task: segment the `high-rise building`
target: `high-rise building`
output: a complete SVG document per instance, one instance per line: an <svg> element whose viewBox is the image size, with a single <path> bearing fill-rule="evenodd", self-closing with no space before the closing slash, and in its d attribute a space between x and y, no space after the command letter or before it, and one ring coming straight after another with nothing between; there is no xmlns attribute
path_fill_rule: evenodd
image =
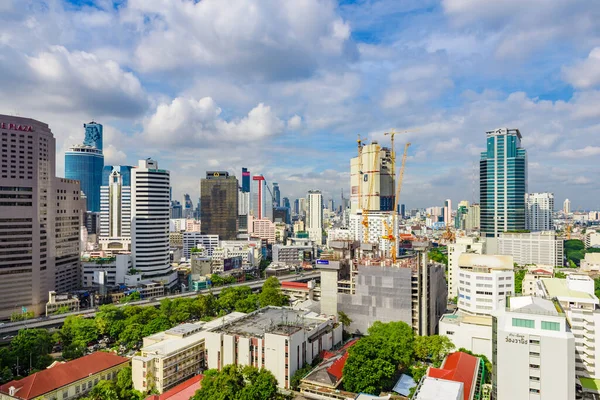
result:
<svg viewBox="0 0 600 400"><path fill-rule="evenodd" d="M334 212L335 210L334 201L333 199L329 199L328 202L328 207L327 207L329 211Z"/></svg>
<svg viewBox="0 0 600 400"><path fill-rule="evenodd" d="M280 189L278 183L273 183L273 206L276 207L280 207L281 205L281 196Z"/></svg>
<svg viewBox="0 0 600 400"><path fill-rule="evenodd" d="M300 198L299 200L298 198L299 204L299 215L305 217L307 212L307 199L305 198Z"/></svg>
<svg viewBox="0 0 600 400"><path fill-rule="evenodd" d="M268 190L264 176L260 175L252 176L251 193L252 216L256 219L267 219L272 220L273 210L273 200Z"/></svg>
<svg viewBox="0 0 600 400"><path fill-rule="evenodd" d="M289 209L291 213L291 207L289 198L285 197L284 197L282 201L283 203L283 207L285 207Z"/></svg>
<svg viewBox="0 0 600 400"><path fill-rule="evenodd" d="M554 202L554 193L527 193L525 198L526 206L526 229L533 232L538 231L545 231L554 230L553 218Z"/></svg>
<svg viewBox="0 0 600 400"><path fill-rule="evenodd" d="M299 215L300 213L300 198L299 200L298 198L294 200L294 206L293 211L294 215Z"/></svg>
<svg viewBox="0 0 600 400"><path fill-rule="evenodd" d="M208 171L205 178L201 180L200 190L201 192L201 230L202 234L218 235L221 240L236 240L238 231L238 181L235 176L230 176L228 172L224 171Z"/></svg>
<svg viewBox="0 0 600 400"><path fill-rule="evenodd" d="M399 212L402 218L404 219L406 214L406 209L405 204L400 204L400 208Z"/></svg>
<svg viewBox="0 0 600 400"><path fill-rule="evenodd" d="M170 211L169 199L170 171L159 169L157 161L149 159L139 161L138 166L131 169L131 234L133 267L141 273L144 278L155 279L164 278L171 275L169 233Z"/></svg>
<svg viewBox="0 0 600 400"><path fill-rule="evenodd" d="M85 138L83 144L72 146L69 150L65 152L65 177L68 179L79 180L81 189L87 197L87 211L96 212L100 212L100 187L102 184L104 161L102 150L102 125L92 122L88 124L84 124L85 130Z"/></svg>
<svg viewBox="0 0 600 400"><path fill-rule="evenodd" d="M103 250L112 252L131 251L131 166L114 166L112 171L105 185L101 186L100 234L99 242Z"/></svg>
<svg viewBox="0 0 600 400"><path fill-rule="evenodd" d="M527 399L556 400L575 400L575 340L559 302L538 297L524 296L522 297L511 297L495 312L493 320L493 380L492 384L493 398L500 400Z"/></svg>
<svg viewBox="0 0 600 400"><path fill-rule="evenodd" d="M58 289L70 289L73 285L73 272L79 269L78 259L79 233L79 228L82 224L82 196L77 182L55 177L55 139L47 124L28 118L0 115L0 133L2 149L0 156L2 167L0 178L0 251L0 277L0 318L6 318L16 311L20 312L24 308L39 314L45 309L49 291L55 290L58 282Z"/></svg>
<svg viewBox="0 0 600 400"><path fill-rule="evenodd" d="M571 202L568 198L564 200L563 207L563 213L568 214L572 213L571 212Z"/></svg>
<svg viewBox="0 0 600 400"><path fill-rule="evenodd" d="M307 231L310 239L314 241L318 245L322 245L323 217L323 201L321 192L318 190L310 190L308 194L307 227Z"/></svg>
<svg viewBox="0 0 600 400"><path fill-rule="evenodd" d="M392 152L389 148L381 147L377 142L362 146L360 157L351 158L351 213L354 214L359 210L378 211L393 211L395 200L395 182L394 171L392 171Z"/></svg>
<svg viewBox="0 0 600 400"><path fill-rule="evenodd" d="M171 200L170 217L172 219L179 219L183 218L183 207L182 205L179 201L176 200L172 201Z"/></svg>
<svg viewBox="0 0 600 400"><path fill-rule="evenodd" d="M453 298L458 296L458 287L460 279L459 278L459 257L463 254L484 254L485 242L473 237L465 236L467 237L457 237L455 243L448 244L448 297Z"/></svg>
<svg viewBox="0 0 600 400"><path fill-rule="evenodd" d="M192 218L193 216L193 203L189 194L185 193L187 194L184 194L184 201L183 218Z"/></svg>
<svg viewBox="0 0 600 400"><path fill-rule="evenodd" d="M251 189L250 188L251 175L247 168L242 168L242 184L241 189L242 187L242 192L249 193Z"/></svg>
<svg viewBox="0 0 600 400"><path fill-rule="evenodd" d="M472 204L468 207L465 225L465 229L468 231L479 230L480 226L480 204Z"/></svg>
<svg viewBox="0 0 600 400"><path fill-rule="evenodd" d="M453 225L452 220L452 203L451 199L448 199L444 201L443 214L444 223L448 226Z"/></svg>
<svg viewBox="0 0 600 400"><path fill-rule="evenodd" d="M490 237L497 237L501 232L525 230L525 194L527 190L527 163L526 150L521 147L521 134L518 129L499 128L493 131L486 132L487 140L487 150L481 153L480 168L480 188L481 230L483 236Z"/></svg>
<svg viewBox="0 0 600 400"><path fill-rule="evenodd" d="M469 206L469 205L468 201L461 201L458 205L456 214L454 220L454 224L453 224L456 229L466 230L466 222Z"/></svg>

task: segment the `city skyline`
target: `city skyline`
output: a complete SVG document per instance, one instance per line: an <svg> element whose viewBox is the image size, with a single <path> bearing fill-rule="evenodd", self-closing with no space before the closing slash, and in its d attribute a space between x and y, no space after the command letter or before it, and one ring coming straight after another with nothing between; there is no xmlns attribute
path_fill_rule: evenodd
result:
<svg viewBox="0 0 600 400"><path fill-rule="evenodd" d="M68 1L30 8L20 1L4 1L0 36L8 38L11 46L0 46L1 64L5 73L0 82L12 94L0 100L0 111L25 115L47 122L57 138L57 175L63 175L64 151L81 141L81 124L93 120L103 123L106 165L134 164L139 158L154 157L172 172L175 200L187 192L196 198L199 171L226 170L237 175L242 166L280 184L283 194L293 199L313 188L322 189L324 198L337 198L341 188L348 190L349 158L356 155L356 133L387 146L383 133L392 128L420 130L396 137L396 151L409 139L413 144L408 159L402 200L409 208L419 204L440 204L445 199L474 201L468 194L479 191L472 183L473 168L484 145L484 132L502 127L517 128L523 133L523 146L528 149L530 192L554 192L558 203L569 197L575 209L596 209L600 189L594 178L594 156L600 155L600 138L594 131L600 116L591 105L599 97L597 67L599 33L592 28L600 6L592 3L576 8L555 1L543 9L544 18L537 18L536 2L505 6L455 0L415 2L379 1L306 1L301 12L276 11L277 1L234 2L232 7L175 1L165 9L152 2ZM226 36L211 36L216 19L227 12ZM255 5L254 24L243 24L251 4ZM34 98L28 95L41 86L47 89ZM35 21L36 30L26 29L28 21ZM273 45L258 40L259 36L272 39ZM169 42L163 31L168 31L175 42ZM184 7L194 8L195 13L185 14ZM216 50L228 47L227 57Z"/></svg>

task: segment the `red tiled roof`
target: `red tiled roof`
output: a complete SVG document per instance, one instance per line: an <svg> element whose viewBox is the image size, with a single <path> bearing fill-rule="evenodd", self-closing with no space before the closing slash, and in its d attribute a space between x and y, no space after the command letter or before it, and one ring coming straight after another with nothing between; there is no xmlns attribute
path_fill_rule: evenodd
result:
<svg viewBox="0 0 600 400"><path fill-rule="evenodd" d="M29 400L70 384L86 377L91 374L95 374L118 365L129 362L128 358L118 356L112 353L102 352L96 352L91 354L66 363L60 364L48 369L33 374L20 380L14 380L5 384L0 387L0 392L8 394L11 386L17 389L15 397L21 399Z"/></svg>
<svg viewBox="0 0 600 400"><path fill-rule="evenodd" d="M552 275L552 272L542 269L537 269L530 272L537 274L541 274Z"/></svg>
<svg viewBox="0 0 600 400"><path fill-rule="evenodd" d="M429 377L436 378L458 382L462 382L464 385L464 400L470 400L471 388L474 384L474 380L477 373L478 362L478 358L462 352L456 352L447 356L441 368L429 368L427 374Z"/></svg>
<svg viewBox="0 0 600 400"><path fill-rule="evenodd" d="M308 289L308 283L300 282L283 281L281 284L282 287L295 288Z"/></svg>
<svg viewBox="0 0 600 400"><path fill-rule="evenodd" d="M338 381L342 378L342 374L345 363L348 357L348 352L345 352L344 355L335 361L334 361L332 365L327 368L327 372L332 375L335 376Z"/></svg>
<svg viewBox="0 0 600 400"><path fill-rule="evenodd" d="M350 347L354 345L359 339L357 338L355 339L353 339L345 344L340 350L346 350Z"/></svg>
<svg viewBox="0 0 600 400"><path fill-rule="evenodd" d="M189 400L201 386L201 380L203 379L203 375L197 375L174 387L168 391L160 395L153 395L149 396L144 400Z"/></svg>
<svg viewBox="0 0 600 400"><path fill-rule="evenodd" d="M322 350L318 356L324 360L326 360L335 356L336 354L337 353L330 352L326 350Z"/></svg>

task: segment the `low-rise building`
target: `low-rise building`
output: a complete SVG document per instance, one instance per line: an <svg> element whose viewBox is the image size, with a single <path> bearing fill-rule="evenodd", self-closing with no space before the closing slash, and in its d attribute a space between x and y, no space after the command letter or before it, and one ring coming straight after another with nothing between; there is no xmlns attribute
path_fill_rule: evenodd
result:
<svg viewBox="0 0 600 400"><path fill-rule="evenodd" d="M69 294L59 294L57 295L55 291L49 291L49 300L46 306L46 317L53 314L60 310L62 312L63 309L67 309L69 311L78 311L80 307L80 302L78 298Z"/></svg>
<svg viewBox="0 0 600 400"><path fill-rule="evenodd" d="M449 338L457 349L462 348L466 349L476 354L485 355L490 361L492 358L492 326L493 320L491 315L471 315L460 311L454 313L445 315L440 319L439 328L439 334Z"/></svg>
<svg viewBox="0 0 600 400"><path fill-rule="evenodd" d="M585 272L600 272L600 253L586 253L583 260L581 260L580 265L581 270Z"/></svg>
<svg viewBox="0 0 600 400"><path fill-rule="evenodd" d="M200 248L205 249L208 256L212 256L213 250L219 246L219 235L212 235L202 234L199 232L187 232L187 231L183 233L183 255L186 259L190 259L191 253L191 249L196 248Z"/></svg>
<svg viewBox="0 0 600 400"><path fill-rule="evenodd" d="M506 301L506 307L500 307L494 314L493 367L493 398L499 400L531 399L542 400L575 400L575 339L559 302L538 297L524 296L522 297L509 297ZM548 279L541 282L547 283Z"/></svg>
<svg viewBox="0 0 600 400"><path fill-rule="evenodd" d="M334 318L326 318L311 312L282 308L268 307L256 311L241 318L225 323L221 326L206 333L206 352L207 368L221 368L228 364L251 365L259 368L263 367L271 372L277 380L279 387L289 389L291 378L297 370L306 364L311 364L321 351L331 349L342 341L342 325L336 322Z"/></svg>
<svg viewBox="0 0 600 400"><path fill-rule="evenodd" d="M306 261L311 262L316 259L317 252L315 246L309 245L290 245L286 246L281 244L277 244L272 246L272 258L273 262L282 262L288 264L297 264L299 265Z"/></svg>
<svg viewBox="0 0 600 400"><path fill-rule="evenodd" d="M117 375L120 370L129 366L129 359L105 352L97 352L65 363L57 363L47 369L35 373L19 380L14 380L0 386L0 400L67 399L76 399L88 394L101 380L116 380Z"/></svg>
<svg viewBox="0 0 600 400"><path fill-rule="evenodd" d="M596 247L600 247L600 232L596 231L586 232L584 239L585 248Z"/></svg>
<svg viewBox="0 0 600 400"><path fill-rule="evenodd" d="M525 275L522 282L522 295L536 295L537 289L537 280L542 279L553 278L553 267L549 266L547 267L540 267L529 269Z"/></svg>
<svg viewBox="0 0 600 400"><path fill-rule="evenodd" d="M89 261L82 262L82 287L87 288L98 286L101 284L108 286L116 286L125 283L125 277L132 267L132 260L130 254L117 254L112 257L90 259Z"/></svg>

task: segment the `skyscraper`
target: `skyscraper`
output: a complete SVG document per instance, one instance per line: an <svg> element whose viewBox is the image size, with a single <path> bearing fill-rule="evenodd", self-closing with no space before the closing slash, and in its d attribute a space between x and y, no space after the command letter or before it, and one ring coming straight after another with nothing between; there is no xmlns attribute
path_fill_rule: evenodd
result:
<svg viewBox="0 0 600 400"><path fill-rule="evenodd" d="M184 201L183 218L192 218L193 216L193 203L189 194L185 193L187 194L184 194Z"/></svg>
<svg viewBox="0 0 600 400"><path fill-rule="evenodd" d="M395 182L394 171L392 171L392 151L388 148L380 146L377 142L362 146L361 157L356 157L351 159L351 212L354 214L358 210L381 211L393 211L395 199Z"/></svg>
<svg viewBox="0 0 600 400"><path fill-rule="evenodd" d="M447 226L451 226L452 224L452 203L451 199L447 199L444 204L443 213L444 222Z"/></svg>
<svg viewBox="0 0 600 400"><path fill-rule="evenodd" d="M112 166L113 169L107 181L101 187L100 233L99 243L104 251L131 251L131 166Z"/></svg>
<svg viewBox="0 0 600 400"><path fill-rule="evenodd" d="M247 168L242 168L242 192L249 193L250 191L250 180L251 175Z"/></svg>
<svg viewBox="0 0 600 400"><path fill-rule="evenodd" d="M157 161L149 159L139 161L138 166L131 170L131 234L133 267L142 273L143 278L158 279L171 283L172 269L170 264L169 223L170 205L169 201L170 171L159 169Z"/></svg>
<svg viewBox="0 0 600 400"><path fill-rule="evenodd" d="M252 176L251 197L252 213L255 219L267 219L272 220L273 212L273 200L268 190L264 176L260 175Z"/></svg>
<svg viewBox="0 0 600 400"><path fill-rule="evenodd" d="M546 231L553 230L554 226L553 221L554 199L554 193L526 193L526 229L527 229L533 232L538 231Z"/></svg>
<svg viewBox="0 0 600 400"><path fill-rule="evenodd" d="M282 199L283 207L286 207L291 210L290 202L289 198L285 197Z"/></svg>
<svg viewBox="0 0 600 400"><path fill-rule="evenodd" d="M79 228L82 224L81 210L83 206L78 182L55 177L55 139L47 124L28 118L0 115L0 133L2 148L0 158L3 168L0 177L0 250L0 296L0 318L8 318L17 306L19 313L24 306L28 311L41 313L48 298L48 292L52 290L69 290L79 279Z"/></svg>
<svg viewBox="0 0 600 400"><path fill-rule="evenodd" d="M273 183L273 206L276 207L280 207L281 205L281 196L280 189L278 183L274 182L276 183Z"/></svg>
<svg viewBox="0 0 600 400"><path fill-rule="evenodd" d="M571 202L568 198L564 200L563 207L563 213L568 214L572 213L571 212Z"/></svg>
<svg viewBox="0 0 600 400"><path fill-rule="evenodd" d="M225 171L207 171L205 179L202 179L200 188L201 194L201 230L202 234L218 235L220 240L236 240L238 229L237 223L238 217L238 179L234 176L229 176L229 173Z"/></svg>
<svg viewBox="0 0 600 400"><path fill-rule="evenodd" d="M493 131L486 132L487 140L487 150L481 153L480 168L480 188L481 230L483 236L490 237L496 237L503 232L521 230L525 229L525 194L527 190L527 161L526 150L520 146L522 137L518 129L499 128Z"/></svg>
<svg viewBox="0 0 600 400"><path fill-rule="evenodd" d="M323 201L321 192L318 190L312 190L308 192L308 197L307 222L306 226L309 237L312 240L318 245L322 245L323 217Z"/></svg>
<svg viewBox="0 0 600 400"><path fill-rule="evenodd" d="M102 184L104 161L102 150L102 125L94 122L88 124L84 124L85 130L85 137L82 145L73 145L69 150L65 152L65 177L68 179L79 180L81 189L87 197L87 211L96 212L100 212L100 187Z"/></svg>

